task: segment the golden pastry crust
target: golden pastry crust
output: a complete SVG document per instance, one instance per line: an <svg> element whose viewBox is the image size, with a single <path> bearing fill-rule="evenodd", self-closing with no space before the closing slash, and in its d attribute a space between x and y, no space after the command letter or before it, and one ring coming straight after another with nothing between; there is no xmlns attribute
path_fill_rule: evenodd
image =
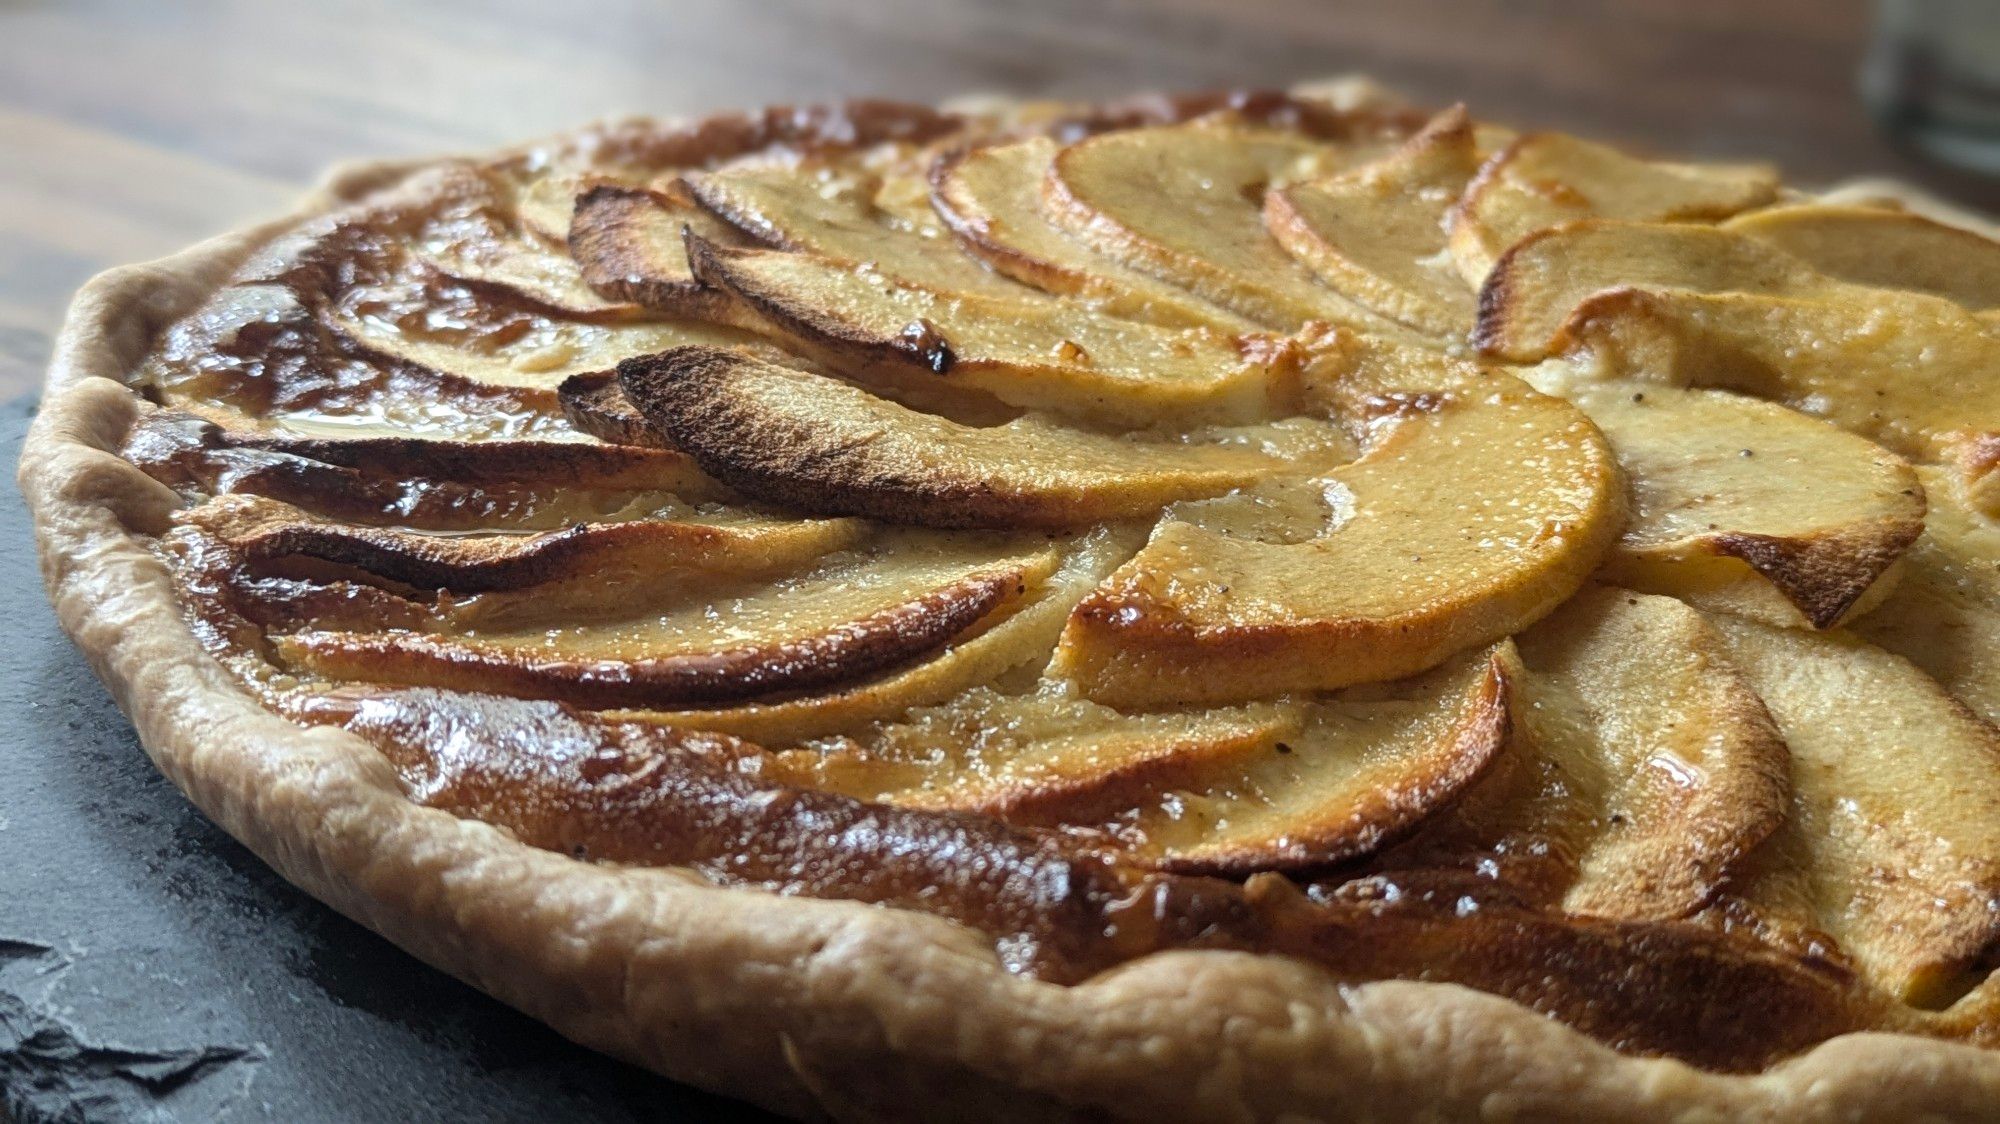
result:
<svg viewBox="0 0 2000 1124"><path fill-rule="evenodd" d="M339 174L297 214L148 265L110 271L80 293L58 342L43 406L24 451L19 480L35 520L43 574L61 620L134 723L151 758L205 812L293 882L422 958L589 1045L676 1078L796 1116L911 1120L946 1107L959 1119L1617 1118L1634 1120L1984 1118L2000 1100L2000 1059L1973 1046L1870 1033L1841 1035L1752 1076L1711 1073L1674 1060L1625 1056L1519 1004L1454 985L1408 981L1344 982L1323 969L1282 956L1212 951L1160 952L1064 986L1006 971L985 935L919 912L713 886L688 870L575 862L490 825L412 803L387 758L355 732L301 727L270 712L203 648L152 545L181 500L118 453L143 406L126 384L160 331L207 300L252 254L317 216L404 179L414 165L365 166Z"/></svg>

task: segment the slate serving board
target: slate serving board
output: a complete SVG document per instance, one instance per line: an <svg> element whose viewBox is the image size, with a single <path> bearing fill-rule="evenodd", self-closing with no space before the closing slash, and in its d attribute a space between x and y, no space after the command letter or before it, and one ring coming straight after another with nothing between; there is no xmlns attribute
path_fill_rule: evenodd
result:
<svg viewBox="0 0 2000 1124"><path fill-rule="evenodd" d="M664 1080L575 1046L533 1021L428 967L290 886L202 816L146 760L127 722L58 626L42 592L23 501L10 486L0 498L0 852L0 1122L191 1121L481 1121L767 1121L770 1117ZM18 402L0 409L9 482L32 406Z"/></svg>

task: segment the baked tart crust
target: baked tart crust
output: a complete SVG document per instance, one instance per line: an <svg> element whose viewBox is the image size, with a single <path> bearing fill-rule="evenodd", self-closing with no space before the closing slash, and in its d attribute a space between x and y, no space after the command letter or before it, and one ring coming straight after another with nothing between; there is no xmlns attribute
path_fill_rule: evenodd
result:
<svg viewBox="0 0 2000 1124"><path fill-rule="evenodd" d="M1981 1044L1988 987L1963 978L1984 966L1989 938L1885 895L1870 908L1918 928L1901 944L1861 924L1830 936L1791 922L1782 879L1755 879L1798 849L1813 853L1810 781L1778 775L1803 758L1893 801L1895 777L1841 773L1814 696L1782 673L1824 657L1813 630L1859 616L1868 586L1907 549L1946 557L1966 539L1896 500L1910 470L1892 453L1828 482L1843 521L1718 550L1656 494L1576 485L1559 517L1581 562L1503 568L1462 591L1446 610L1356 634L1362 576L1275 623L1156 577L1196 555L1247 580L1281 570L1304 542L1256 541L1211 551L1228 508L1169 535L1119 529L1130 510L1220 502L1256 454L1224 444L1148 467L1142 450L1121 463L1103 445L1158 406L1108 350L1026 372L1003 340L923 317L936 332L881 340L865 322L753 298L795 291L799 263L762 258L824 252L728 209L757 196L722 173L689 187L687 278L627 261L623 280L546 285L506 260L417 262L429 299L542 308L580 324L645 332L639 306L698 314L706 334L557 398L551 379L487 382L455 399L478 428L450 448L256 423L287 403L249 402L241 384L205 420L140 395L161 341L246 287L334 292L312 252L487 190L463 163L371 165L339 172L295 214L154 263L111 271L88 286L63 330L19 476L63 623L132 720L155 763L211 817L303 889L442 968L582 1042L683 1080L798 1116L907 1119L946 1104L963 1117L1277 1119L1287 1117L1981 1117L2000 1098L2000 1063ZM1618 480L1609 450L1705 464L1699 446L1649 418L1580 422L1562 397L1504 384L1461 354L1384 363L1441 305L1368 270L1378 247L1334 239L1283 282L1177 257L1139 200L1078 193L1080 239L1127 267L1104 270L1107 300L1188 348L1255 339L1224 380L1175 387L1209 425L1247 424L1233 410L1346 419L1358 447L1335 435L1282 449L1287 464L1323 459L1361 510L1427 461L1408 453L1426 425L1460 441L1485 425L1538 434L1569 477ZM592 605L567 573L622 574L671 551L699 589L704 567L776 566L860 540L895 594L844 618L845 571L786 588L831 608L825 622L783 616L778 648L666 650L602 659L498 660L493 643L523 593ZM933 736L868 691L914 674L948 679L945 698L1004 670L983 655L1035 629L1090 695L1051 720L1073 730L1106 721L1124 749L1116 770L1055 755L934 794L873 764ZM1534 772L1575 751L1576 699L1618 699L1619 715L1698 724L1703 810L1647 821L1612 838L1564 836ZM1489 155L1442 251L1491 254L1496 232L1547 218L1515 200L1528 173L1569 160L1621 206L1660 198L1695 208L1614 216L1629 221L1731 214L1775 197L1753 171L1659 173L1548 142L1486 138L1449 116L1417 136ZM929 143L955 126L904 106L730 116L587 133L593 161L716 167L718 153ZM1521 332L1527 251L1505 249L1480 296L1479 336L1532 350L1551 337L1630 341L1694 371L1693 346L1741 352L1732 307L1698 338L1683 325L1705 305L1676 256L1676 234L1641 230L1644 314ZM1248 747L1372 745L1397 714L1428 707L1373 770L1304 774L1312 799L1191 837L1142 821L1119 836L1130 793L1153 785L1227 787ZM1157 102L1096 111L1007 110L1024 136L1143 137L1218 108L1262 158L1314 138L1352 135L1356 114L1310 95ZM987 456L1029 466L998 483L920 451L925 434L847 463L777 412L785 382L830 367L882 395L855 401L855 426L906 427L902 411L980 436ZM354 308L314 311L303 366L356 374L307 387L310 411L456 394L423 355L360 330L316 335ZM1946 753L1950 798L1978 777L1978 668L1932 656L1931 680L1885 653L1882 660L1838 663L1857 689L1892 690ZM1928 493L1979 510L1984 463L1924 416L1870 432L1913 459ZM1836 255L1803 273L1769 268L1753 247L1713 291L1793 302L1850 300ZM563 503L675 492L711 507L662 529L643 520L579 519ZM1277 705L1202 662L1313 671L1264 695L1416 676L1362 693ZM1355 172L1329 169L1285 196L1295 240L1353 196ZM1509 838L1566 839L1589 857L1551 881ZM1660 410L1721 413L1698 375L1654 391ZM966 402L941 405L914 371L965 363ZM630 192L576 185L608 228L632 219ZM1595 796L1608 823L1659 802L1616 783ZM1317 380L1282 343L1304 331L1342 372ZM1766 388L1783 400L1827 391L1816 370L1784 371ZM1452 865L1467 839L1515 865L1495 877ZM1364 110L1385 135L1378 159L1423 122L1411 114ZM504 502L524 534L453 537ZM1148 692L1214 703L1193 734ZM1087 399L1061 432L1002 420ZM1798 454L1856 463L1817 431L1781 436ZM1980 854L1944 856L1949 886L1984 886ZM1924 574L1876 599L1970 595ZM1971 358L1981 348L1949 308L1921 306ZM642 432L648 445L549 444L573 428L603 437ZM326 668L307 691L251 665ZM1103 456L1104 471L1064 478L1031 467ZM532 190L512 205L528 227L555 222ZM1702 666L1661 668L1645 660L1664 643ZM1607 559L1625 590L1577 586ZM1333 328L1283 322L1310 298ZM1237 627L1224 648L1204 646L1203 622ZM1085 607L1065 618L1045 609L1069 589ZM895 536L969 535L902 551ZM828 706L814 692L859 681L862 688ZM273 304L245 323L300 323ZM451 605L421 594L441 586L470 596ZM999 697L974 722L1016 716Z"/></svg>

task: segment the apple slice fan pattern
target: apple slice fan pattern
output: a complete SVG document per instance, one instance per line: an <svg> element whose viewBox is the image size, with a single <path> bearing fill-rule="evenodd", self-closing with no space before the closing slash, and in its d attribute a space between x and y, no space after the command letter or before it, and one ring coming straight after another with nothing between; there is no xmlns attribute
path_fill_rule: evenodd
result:
<svg viewBox="0 0 2000 1124"><path fill-rule="evenodd" d="M924 912L975 931L1010 971L1069 984L1169 949L1221 949L1299 958L1346 980L1443 980L1516 1000L1624 1052L1748 1072L1856 1029L2000 1044L2000 822L2000 244L1889 205L1836 204L1783 188L1771 168L1653 162L1574 138L1299 94L941 111L886 104L605 126L495 157L432 163L277 238L154 345L123 456L180 497L155 539L200 639L266 706L306 727L341 726L377 747L411 799L584 862L679 867L719 883Z"/></svg>

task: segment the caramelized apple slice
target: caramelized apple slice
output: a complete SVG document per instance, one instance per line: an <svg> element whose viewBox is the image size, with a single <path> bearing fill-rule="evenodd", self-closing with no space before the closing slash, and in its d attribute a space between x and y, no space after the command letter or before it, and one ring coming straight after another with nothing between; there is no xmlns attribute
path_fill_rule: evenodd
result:
<svg viewBox="0 0 2000 1124"><path fill-rule="evenodd" d="M1625 533L1602 571L1607 580L1781 625L1826 628L1866 610L1895 586L1891 568L1923 529L1925 494L1908 462L1867 441L1786 408L1726 393L1627 382L1579 387L1567 396L1604 432L1631 486L1632 512Z"/></svg>
<svg viewBox="0 0 2000 1124"><path fill-rule="evenodd" d="M1085 416L1128 426L1170 421L1180 425L1253 421L1284 413L1296 399L1297 351L1263 341L1245 341L1206 329L1172 329L1107 318L1084 306L1023 290L1029 299L1006 300L899 284L859 265L805 253L720 248L695 240L690 251L697 276L742 304L794 348L834 369L891 389L937 393L940 385L981 390L1012 406Z"/></svg>
<svg viewBox="0 0 2000 1124"><path fill-rule="evenodd" d="M845 383L716 348L685 348L621 363L618 374L627 394L645 416L715 477L755 497L809 512L864 515L891 522L946 527L1067 527L1151 513L1174 500L1219 494L1279 470L1283 463L1252 450L1098 435L1031 416L981 429L908 409Z"/></svg>
<svg viewBox="0 0 2000 1124"><path fill-rule="evenodd" d="M594 173L569 170L544 169L524 176L519 170L511 170L514 188L512 198L514 213L523 230L553 247L568 247L575 209L580 198L592 188L608 181L602 176Z"/></svg>
<svg viewBox="0 0 2000 1124"><path fill-rule="evenodd" d="M1613 545L1623 524L1624 488L1608 446L1580 411L1506 376L1438 359L1427 367L1387 369L1365 356L1325 391L1348 420L1370 427L1366 455L1324 477L1325 517L1317 535L1274 543L1174 519L1161 524L1144 550L1076 608L1054 665L1098 700L1123 707L1221 701L1374 682L1410 675L1524 627L1576 591Z"/></svg>
<svg viewBox="0 0 2000 1124"><path fill-rule="evenodd" d="M715 319L719 312L715 299L694 276L687 260L684 231L691 230L706 239L723 244L737 244L746 240L733 228L672 189L658 190L607 183L595 185L576 199L574 220L568 225L568 245L586 283L599 294L669 314Z"/></svg>
<svg viewBox="0 0 2000 1124"><path fill-rule="evenodd" d="M1494 877L1532 902L1574 913L1633 920L1670 920L1691 914L1712 900L1727 873L1778 827L1787 802L1785 745L1748 683L1730 662L1723 640L1697 613L1674 599L1591 586L1516 638L1523 666L1513 677L1516 702L1509 752L1461 800L1426 823L1409 842L1382 857L1381 868L1394 871L1452 868Z"/></svg>
<svg viewBox="0 0 2000 1124"><path fill-rule="evenodd" d="M192 314L166 329L159 347L134 376L154 400L175 409L206 414L232 425L277 427L308 431L466 440L499 440L569 434L552 398L539 388L492 385L405 363L369 351L329 327L322 317L322 300L277 283L247 282L224 287ZM460 284L448 283L449 300L432 291L443 316L450 318L472 294Z"/></svg>
<svg viewBox="0 0 2000 1124"><path fill-rule="evenodd" d="M1467 285L1479 287L1502 252L1535 231L1574 220L1594 217L1639 221L1719 220L1774 200L1778 184L1776 170L1767 165L1679 164L1644 161L1607 146L1564 134L1541 133L1522 136L1485 164L1449 217L1451 253Z"/></svg>
<svg viewBox="0 0 2000 1124"><path fill-rule="evenodd" d="M1831 422L1915 459L1950 463L1952 483L1965 501L1986 513L2000 512L2000 477L1990 453L2000 429L2000 383L1983 375L2000 364L2000 337L1958 306L1942 299L1893 291L1852 288L1838 301L1807 301L1746 295L1674 292L1606 294L1579 307L1572 339L1600 357L1605 375L1656 378L1726 389L1771 399Z"/></svg>
<svg viewBox="0 0 2000 1124"><path fill-rule="evenodd" d="M1436 118L1401 148L1381 159L1335 175L1273 190L1265 200L1264 220L1271 234L1281 245L1328 284L1366 307L1435 336L1457 339L1467 334L1474 320L1474 294L1452 267L1446 249L1444 216L1479 166L1474 126L1460 106Z"/></svg>
<svg viewBox="0 0 2000 1124"><path fill-rule="evenodd" d="M1058 145L1047 137L1036 137L1024 141L976 147L940 160L931 173L933 206L964 247L996 271L1045 291L1080 298L1114 315L1176 327L1207 326L1234 332L1255 329L1255 323L1093 250L1054 227L1042 211L1041 188Z"/></svg>
<svg viewBox="0 0 2000 1124"><path fill-rule="evenodd" d="M1906 557L1901 581L1877 609L1854 623L1855 630L1872 642L1910 660L1988 722L2000 724L2000 572L1996 572L1996 560L2000 560L2000 529L1991 518L1970 511L1958 500L1938 469L1918 470L1932 494L1922 533Z"/></svg>
<svg viewBox="0 0 2000 1124"><path fill-rule="evenodd" d="M990 271L960 251L956 242L923 203L927 185L914 179L910 190L920 205L891 211L876 202L884 184L879 177L852 169L769 163L687 175L684 187L700 205L758 242L866 264L882 275L931 289L1009 299L1033 292Z"/></svg>
<svg viewBox="0 0 2000 1124"><path fill-rule="evenodd" d="M1044 188L1047 213L1066 232L1108 255L1266 325L1290 332L1310 321L1395 330L1391 324L1321 284L1266 233L1259 210L1267 188L1331 172L1354 157L1291 133L1213 121L1106 133L1066 146L1054 156Z"/></svg>
<svg viewBox="0 0 2000 1124"><path fill-rule="evenodd" d="M1851 637L1775 628L1721 615L1712 619L1778 724L1792 754L1790 817L1743 873L1737 891L1762 922L1828 934L1870 983L1917 1007L1941 1006L1966 990L2000 930L2000 734L1957 704L1913 664Z"/></svg>
<svg viewBox="0 0 2000 1124"><path fill-rule="evenodd" d="M1908 211L1884 208L1822 204L1804 204L1756 210L1729 220L1723 228L1759 238L1789 252L1822 273L1839 280L1872 287L1907 289L1948 299L1975 311L2000 308L2000 241Z"/></svg>
<svg viewBox="0 0 2000 1124"><path fill-rule="evenodd" d="M280 659L328 678L434 686L535 697L558 697L589 706L645 706L727 702L851 681L908 662L980 624L1002 618L1049 575L1057 558L1053 549L1007 550L988 537L882 540L866 550L829 556L815 566L777 582L725 580L680 583L667 602L610 589L594 618L563 602L544 614L533 601L511 602L505 615L447 606L436 632L353 633L305 630L273 639ZM453 617L470 623L455 630Z"/></svg>

